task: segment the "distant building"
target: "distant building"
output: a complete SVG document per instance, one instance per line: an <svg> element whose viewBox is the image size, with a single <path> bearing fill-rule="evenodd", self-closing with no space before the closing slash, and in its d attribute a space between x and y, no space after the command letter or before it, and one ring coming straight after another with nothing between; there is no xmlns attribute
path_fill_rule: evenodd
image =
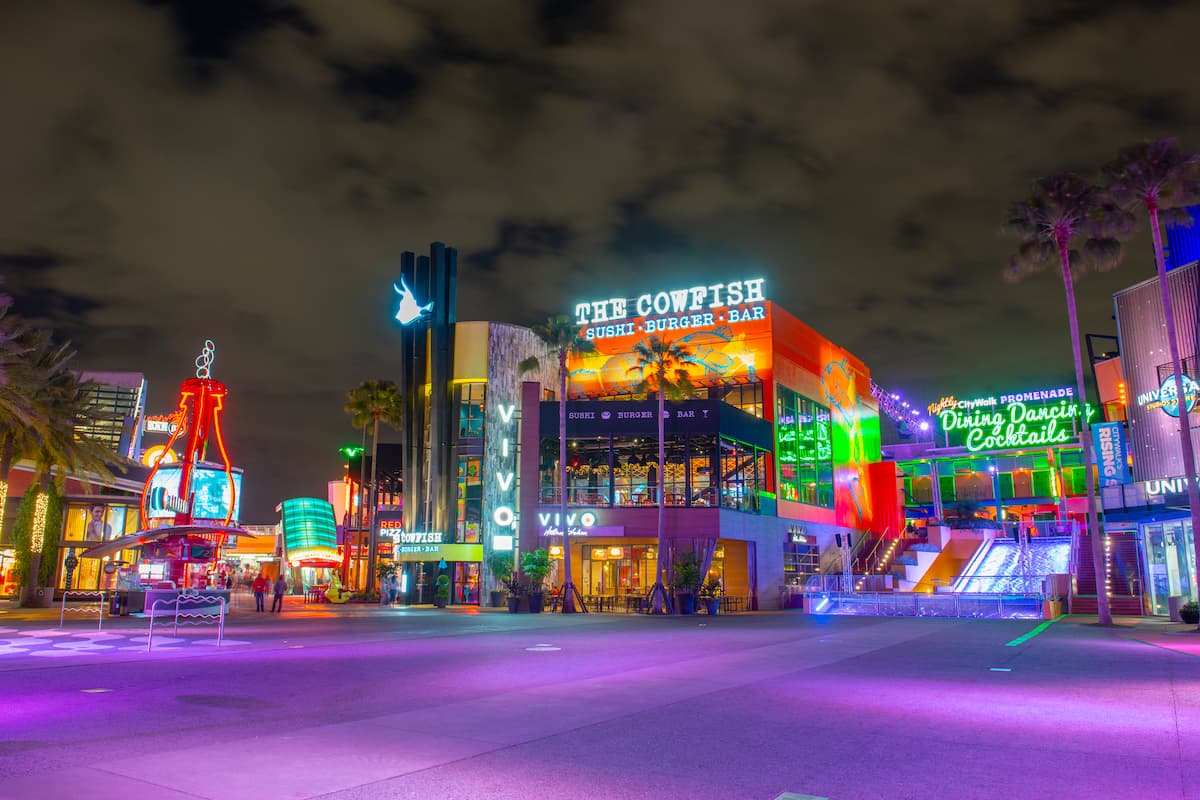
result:
<svg viewBox="0 0 1200 800"><path fill-rule="evenodd" d="M80 376L81 380L93 382L94 386L88 395L88 419L74 427L78 435L98 442L124 458L136 459L140 453L142 422L145 415L146 395L146 381L144 375L138 372L83 372Z"/></svg>

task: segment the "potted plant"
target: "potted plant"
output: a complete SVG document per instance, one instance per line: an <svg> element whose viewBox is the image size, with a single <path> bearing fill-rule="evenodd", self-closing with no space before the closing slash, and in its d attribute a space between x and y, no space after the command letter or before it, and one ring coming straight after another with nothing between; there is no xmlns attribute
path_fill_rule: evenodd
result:
<svg viewBox="0 0 1200 800"><path fill-rule="evenodd" d="M700 588L700 597L704 604L709 615L716 615L719 610L720 597L722 596L722 587L718 578L714 577L710 577Z"/></svg>
<svg viewBox="0 0 1200 800"><path fill-rule="evenodd" d="M678 599L678 604L681 614L694 614L696 607L696 594L701 581L701 572L699 559L696 553L689 551L684 551L677 554L672 563L672 570L673 574L672 585L676 592Z"/></svg>
<svg viewBox="0 0 1200 800"><path fill-rule="evenodd" d="M522 597L527 594L527 583L522 576L510 574L509 578L504 582L507 592L507 607L509 613L519 613Z"/></svg>
<svg viewBox="0 0 1200 800"><path fill-rule="evenodd" d="M502 586L507 587L512 577L514 562L512 552L493 552L489 559L489 566L496 580L497 588L489 593L490 607L500 607L504 601L505 590L498 588ZM513 593L510 588L509 594Z"/></svg>
<svg viewBox="0 0 1200 800"><path fill-rule="evenodd" d="M1181 620L1185 623L1192 625L1197 625L1200 621L1200 604L1194 601L1183 604L1179 609L1179 615Z"/></svg>
<svg viewBox="0 0 1200 800"><path fill-rule="evenodd" d="M438 608L445 608L449 602L450 596L450 580L447 575L442 574L437 577L435 584L434 605Z"/></svg>
<svg viewBox="0 0 1200 800"><path fill-rule="evenodd" d="M543 583L552 568L548 552L544 547L531 552L522 553L522 570L528 580L528 605L530 613L541 613L543 608Z"/></svg>

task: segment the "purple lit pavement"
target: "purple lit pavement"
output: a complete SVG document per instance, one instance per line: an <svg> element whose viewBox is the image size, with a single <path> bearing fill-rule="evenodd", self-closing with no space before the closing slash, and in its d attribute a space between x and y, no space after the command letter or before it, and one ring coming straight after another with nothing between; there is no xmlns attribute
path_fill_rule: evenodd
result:
<svg viewBox="0 0 1200 800"><path fill-rule="evenodd" d="M1104 631L1084 618L1066 618L1021 645L1005 645L1035 628L1031 622L808 617L794 612L662 619L620 615L540 616L461 611L307 608L295 603L281 616L238 611L226 627L229 646L215 649L211 628L191 629L144 653L145 620L115 619L96 637L94 620L70 620L61 632L53 619L0 604L0 798L283 800L289 798L521 798L683 798L771 800L786 792L829 798L1200 798L1200 638L1177 625L1141 620Z"/></svg>

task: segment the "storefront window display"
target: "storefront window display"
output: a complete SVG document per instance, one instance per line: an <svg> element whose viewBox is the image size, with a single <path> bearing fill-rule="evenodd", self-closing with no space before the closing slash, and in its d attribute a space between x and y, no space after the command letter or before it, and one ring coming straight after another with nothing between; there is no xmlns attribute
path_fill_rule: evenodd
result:
<svg viewBox="0 0 1200 800"><path fill-rule="evenodd" d="M478 543L480 539L480 527L483 493L481 477L481 465L482 459L478 456L459 456L458 461L458 474L457 485L458 489L457 512L457 541L463 543Z"/></svg>
<svg viewBox="0 0 1200 800"><path fill-rule="evenodd" d="M829 508L834 506L833 457L830 410L783 386L778 386L776 428L776 450L780 468L779 484L781 499Z"/></svg>
<svg viewBox="0 0 1200 800"><path fill-rule="evenodd" d="M71 577L72 586L81 589L93 589L102 588L110 584L113 573L103 573L104 563L96 559L77 557L82 551L92 544L117 538L137 531L139 519L137 506L109 505L100 503L70 502L66 505L64 527L59 549L58 588L65 588L66 576L65 561L74 549L77 563ZM122 563L131 564L138 559L138 550L124 550L113 560L119 567Z"/></svg>
<svg viewBox="0 0 1200 800"><path fill-rule="evenodd" d="M654 571L656 567L656 548L651 545L588 545L583 547L583 592L587 595L611 595L644 594L654 582Z"/></svg>

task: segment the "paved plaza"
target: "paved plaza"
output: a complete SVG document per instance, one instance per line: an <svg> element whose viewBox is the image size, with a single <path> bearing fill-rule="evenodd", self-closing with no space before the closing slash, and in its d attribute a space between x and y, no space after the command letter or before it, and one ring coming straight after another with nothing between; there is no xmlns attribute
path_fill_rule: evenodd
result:
<svg viewBox="0 0 1200 800"><path fill-rule="evenodd" d="M94 619L72 618L59 630L57 615L0 606L0 798L277 800L287 798L683 798L773 800L786 792L829 798L1200 798L1200 755L1189 747L1200 734L1200 637L1170 623L1134 620L1103 630L1086 617L1067 617L1027 639L1035 621L809 617L795 612L686 617L508 615L494 611L308 607L295 603L279 616L238 610L230 619L220 650L211 628L156 631L154 651L145 652L146 619L113 619L97 634Z"/></svg>

